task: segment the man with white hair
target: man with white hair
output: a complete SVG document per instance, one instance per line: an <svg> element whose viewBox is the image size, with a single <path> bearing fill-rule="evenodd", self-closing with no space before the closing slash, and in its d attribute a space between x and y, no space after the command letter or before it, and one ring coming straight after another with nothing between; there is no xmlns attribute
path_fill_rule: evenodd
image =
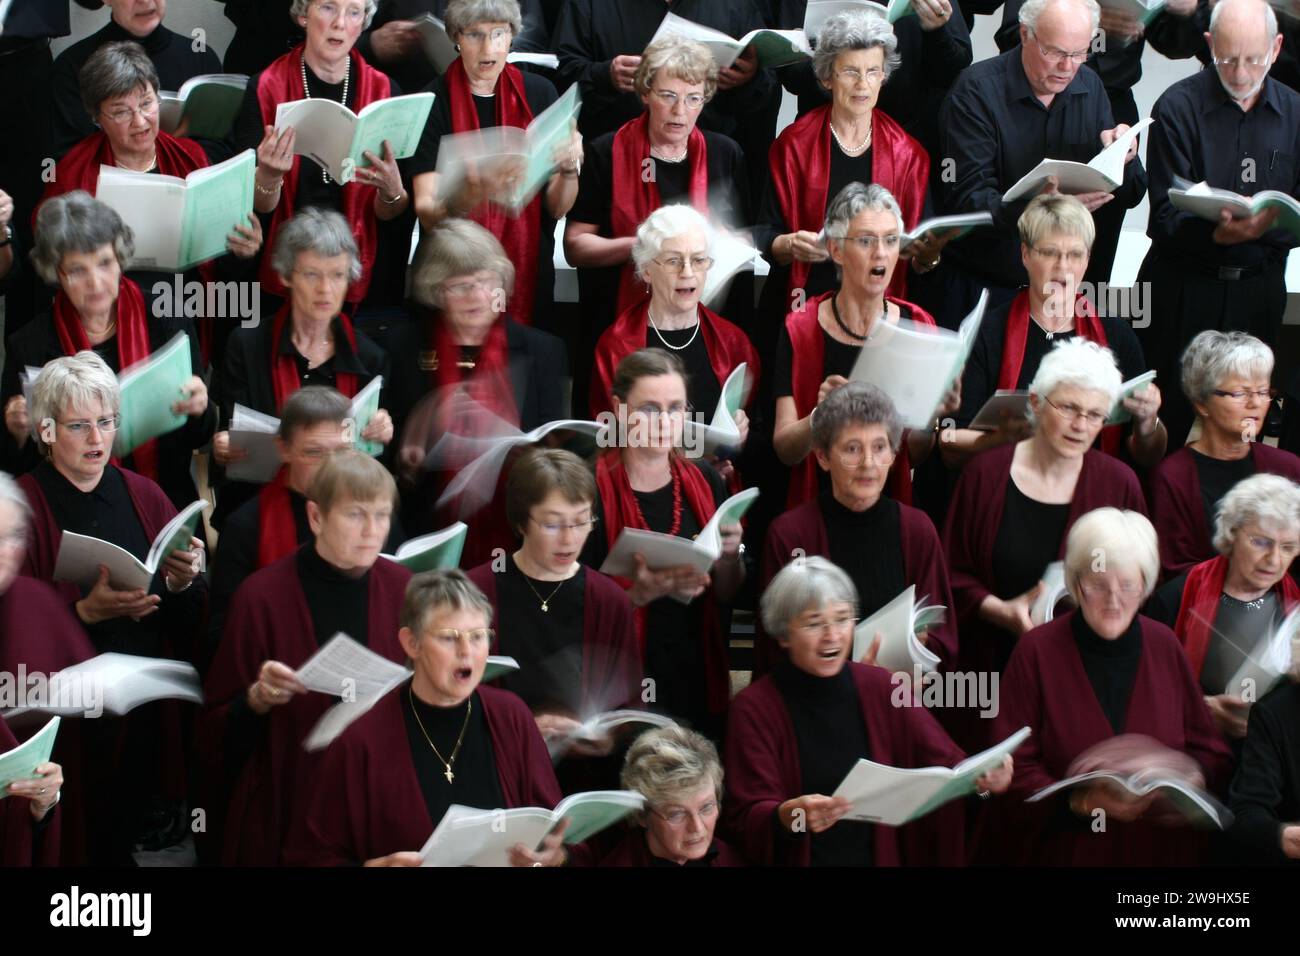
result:
<svg viewBox="0 0 1300 956"><path fill-rule="evenodd" d="M943 107L940 122L940 150L932 159L941 208L946 213L989 211L995 224L947 246L944 275L917 302L935 312L941 324L954 325L973 306L983 288L989 287L992 307L1010 299L1027 280L1016 236L1016 224L1030 197L1005 203L1002 194L1045 158L1087 162L1129 127L1116 124L1102 81L1093 71L1079 69L1092 53L1101 13L1096 0L1028 0L1020 9L1020 47L969 67L958 79ZM1115 245L1124 210L1140 203L1147 178L1133 146L1127 155L1124 180L1113 192L1092 192L1077 196L1097 219L1099 239L1086 278L1094 282L1109 278ZM1054 180L1043 191L1057 190Z"/></svg>
<svg viewBox="0 0 1300 956"><path fill-rule="evenodd" d="M1180 179L1250 196L1265 189L1300 195L1300 94L1268 77L1282 44L1273 10L1264 0L1221 0L1213 10L1207 39L1215 67L1174 84L1156 101L1148 155L1151 169L1150 250L1139 273L1140 283L1149 283L1152 324L1142 336L1145 354L1163 382L1177 382L1181 352L1198 332L1209 329L1246 331L1275 347L1286 303L1285 262L1288 250L1299 241L1292 233L1276 228L1277 212L1272 209L1250 217L1234 218L1224 211L1216 224L1173 207L1167 192ZM1190 405L1171 387L1164 413L1172 444L1182 445L1192 418Z"/></svg>

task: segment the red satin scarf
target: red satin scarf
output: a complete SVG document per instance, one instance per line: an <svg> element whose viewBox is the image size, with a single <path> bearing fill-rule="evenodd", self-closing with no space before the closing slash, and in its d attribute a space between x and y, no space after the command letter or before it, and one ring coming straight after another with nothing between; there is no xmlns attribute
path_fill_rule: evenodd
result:
<svg viewBox="0 0 1300 956"><path fill-rule="evenodd" d="M644 174L651 147L648 133L649 113L644 114L624 124L614 135L612 157L612 191L610 217L612 236L616 238L633 236L641 223L663 204L657 182ZM702 133L697 127L692 130L687 143L689 170L689 199L691 206L708 216L708 192L707 145ZM616 311L621 312L647 299L646 286L636 278L633 265L629 262L622 270Z"/></svg>
<svg viewBox="0 0 1300 956"><path fill-rule="evenodd" d="M1214 624L1228 569L1228 559L1222 555L1196 565L1189 571L1174 629L1184 647L1193 674L1199 678L1209 647ZM1289 613L1300 600L1300 587L1288 573L1274 588L1274 594L1280 592L1279 597L1285 613Z"/></svg>
<svg viewBox="0 0 1300 956"><path fill-rule="evenodd" d="M140 287L123 275L120 281L116 307L118 364L119 373L148 358L151 353L146 312ZM70 356L92 348L77 311L61 288L55 296L53 314L55 327L64 356ZM135 471L155 481L159 478L157 439L153 439L133 450L132 457Z"/></svg>
<svg viewBox="0 0 1300 956"><path fill-rule="evenodd" d="M259 494L259 532L257 562L256 567L260 569L294 552L298 548L297 532L287 480L288 470L282 467L273 480L263 487Z"/></svg>
<svg viewBox="0 0 1300 956"><path fill-rule="evenodd" d="M541 215L541 196L539 192L517 218L496 203L484 202L468 216L492 233L500 242L516 270L514 289L508 308L510 316L523 324L531 324L537 273ZM535 119L527 101L522 73L515 66L507 64L499 78L495 93L495 118L497 126L526 128ZM447 70L446 79L453 131L459 133L480 129L478 115L462 60L458 58Z"/></svg>
<svg viewBox="0 0 1300 956"><path fill-rule="evenodd" d="M831 108L829 104L810 111L790 125L778 138L770 150L769 161L776 197L787 225L791 231L805 230L817 233L823 230L829 197L831 136L830 125ZM921 219L929 177L929 157L925 150L881 109L877 108L872 111L872 181L888 189L898 202L907 230L915 227ZM795 260L791 266L787 293L806 287L810 264ZM888 291L891 296L902 297L906 294L907 268L895 268Z"/></svg>
<svg viewBox="0 0 1300 956"><path fill-rule="evenodd" d="M362 269L361 277L349 287L345 301L359 303L367 292L376 254L377 224L373 209L377 188L354 181L342 186L342 212L350 226L359 251ZM263 71L259 79L257 95L264 125L274 125L278 104L305 98L302 76L303 47L299 46L278 59ZM369 104L390 97L390 81L386 75L368 65L354 48L350 53L351 85L356 94L349 108L357 114ZM291 169L285 177L279 203L276 207L265 243L266 250L273 248L279 228L293 216L295 199L303 164L303 157L295 157ZM263 290L276 295L286 295L286 289L271 265L272 256L263 252L260 276ZM308 167L308 175L319 175L319 169L313 161Z"/></svg>
<svg viewBox="0 0 1300 956"><path fill-rule="evenodd" d="M286 302L277 312L273 320L270 359L272 381L277 412L282 408L285 401L302 386L297 364L292 354L282 354L280 347L289 320L290 304ZM359 389L357 375L351 372L335 371L335 388L346 397L354 397ZM356 337L350 319L343 313L336 317L336 333L340 328L346 339L354 356L357 351ZM336 356L338 351L336 342Z"/></svg>
<svg viewBox="0 0 1300 956"><path fill-rule="evenodd" d="M1017 390L1023 365L1026 341L1031 320L1029 313L1028 289L1020 291L1012 301L1006 327L997 389ZM1083 294L1078 293L1075 302L1075 329L1080 336L1103 347L1108 347L1108 341L1102 324L1093 305ZM1101 432L1101 449L1112 456L1118 455L1122 438L1122 426L1107 426Z"/></svg>

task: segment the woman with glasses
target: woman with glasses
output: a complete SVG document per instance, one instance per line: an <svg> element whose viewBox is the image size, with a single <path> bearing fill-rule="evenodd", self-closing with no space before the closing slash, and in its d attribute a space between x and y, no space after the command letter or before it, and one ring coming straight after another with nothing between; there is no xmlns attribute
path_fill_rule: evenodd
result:
<svg viewBox="0 0 1300 956"><path fill-rule="evenodd" d="M1231 772L1231 756L1211 718L1178 640L1165 626L1138 613L1157 580L1158 560L1154 528L1142 514L1106 507L1081 516L1070 531L1064 552L1065 584L1079 608L1025 634L1016 647L1002 682L1001 707L991 735L999 740L1026 725L1033 732L1015 753L1015 774L1006 800L993 806L979 857L989 861L1064 866L1112 866L1195 865L1205 860L1206 840L1157 794L1135 799L1103 782L1071 787L1035 804L1020 802L1061 779L1093 771L1110 771L1124 776L1150 770L1222 794Z"/></svg>
<svg viewBox="0 0 1300 956"><path fill-rule="evenodd" d="M47 200L38 212L32 265L49 286L57 286L51 315L27 323L9 339L0 391L5 410L5 429L0 451L6 468L17 474L28 471L40 461L40 442L32 435L41 425L24 397L22 375L27 367L39 368L54 358L91 350L117 374L143 361L181 332L187 334L192 368L198 374L203 367L192 322L187 317L165 318L148 308L140 286L125 274L124 266L134 250L134 235L115 211L80 190ZM178 508L186 506L198 496L189 470L193 451L206 445L215 430L217 416L203 379L194 373L177 392L170 410L186 417L183 426L137 447L123 462L128 468L159 484Z"/></svg>
<svg viewBox="0 0 1300 956"><path fill-rule="evenodd" d="M748 363L749 376L756 384L760 375L757 353L744 331L701 304L701 295L714 259L710 256L716 233L707 219L690 205L677 204L656 208L637 228L631 251L632 263L638 277L649 286L651 294L622 311L616 323L603 333L596 348L589 406L593 417L610 408L612 378L620 361L630 353L646 347L669 349L681 358L690 382L688 399L693 408L711 416L721 396L722 385L740 362ZM736 416L742 447L749 431L749 420L742 410Z"/></svg>
<svg viewBox="0 0 1300 956"><path fill-rule="evenodd" d="M622 787L645 796L646 807L622 841L597 864L603 867L728 867L745 865L744 858L715 835L723 794L723 769L715 745L703 735L679 726L652 729L640 735L627 752L622 771Z"/></svg>
<svg viewBox="0 0 1300 956"><path fill-rule="evenodd" d="M291 824L305 809L317 757L303 747L306 736L335 699L323 693L309 693L295 672L339 632L375 653L398 663L406 660L398 638L398 616L410 571L380 556L397 502L395 481L379 462L361 452L349 449L336 452L318 470L308 492L307 514L314 540L250 575L236 591L227 618L225 631L204 682L204 704L195 741L207 760L209 830L225 865L274 865L280 862Z"/></svg>
<svg viewBox="0 0 1300 956"><path fill-rule="evenodd" d="M868 618L913 584L917 600L928 597L928 603L952 607L946 562L936 529L926 513L887 496L884 488L903 436L903 427L890 397L866 382L850 382L832 391L818 407L812 426L813 454L821 471L829 476L829 488L780 516L769 527L762 558L759 586L761 590L785 564L811 554L825 557L848 574L858 595L860 615ZM928 634L927 646L940 656L944 668L955 664L958 646L954 614ZM755 638L754 674L766 673L780 656L779 647L760 629Z"/></svg>
<svg viewBox="0 0 1300 956"><path fill-rule="evenodd" d="M485 562L468 572L469 579L483 592L492 608L498 637L493 653L515 657L521 668L501 678L498 685L518 695L531 708L542 736L550 742L568 738L584 720L609 710L640 706L642 669L632 607L626 593L611 579L578 561L590 533L599 533L595 510L596 485L588 466L573 453L558 449L535 449L515 462L506 485L505 510L520 546L504 559ZM580 757L609 755L613 740L579 741L568 753Z"/></svg>
<svg viewBox="0 0 1300 956"><path fill-rule="evenodd" d="M1192 339L1181 359L1181 385L1200 422L1200 437L1171 454L1152 473L1149 489L1152 519L1159 533L1162 575L1168 580L1215 556L1211 538L1217 504L1226 492L1246 478L1259 473L1273 473L1300 482L1300 457L1259 441L1274 394L1270 386L1274 363L1273 351L1264 342L1244 332L1205 330Z"/></svg>
<svg viewBox="0 0 1300 956"><path fill-rule="evenodd" d="M813 62L818 81L833 95L830 103L807 112L780 133L769 155L771 182L759 214L758 247L775 265L764 290L764 315L775 316L798 310L802 302L837 288L837 272L821 233L829 206L849 183L878 184L895 197L903 228L913 228L921 221L926 203L930 164L927 152L892 119L876 107L882 85L898 64L897 39L885 19L864 11L849 11L830 18L821 29ZM909 247L908 257L919 272L936 266L944 241L932 235ZM907 279L905 270L896 273L888 284L890 294L901 297L906 293Z"/></svg>
<svg viewBox="0 0 1300 956"><path fill-rule="evenodd" d="M1120 391L1120 376L1111 351L1079 337L1058 343L1041 362L1030 386L1029 412L1034 431L1029 437L977 456L962 470L943 530L960 638L959 664L962 671L1002 672L1019 636L1034 626L1029 613L1040 593L1045 568L1064 554L1068 530L1082 514L1107 505L1145 512L1145 505L1137 478L1128 466L1092 447Z"/></svg>
<svg viewBox="0 0 1300 956"><path fill-rule="evenodd" d="M321 754L300 821L295 821L285 859L287 865L421 866L420 850L453 804L487 811L520 807L553 808L561 796L545 745L526 705L511 692L480 684L493 639L491 604L462 571L431 571L412 578L400 603L400 649L414 673L348 728ZM512 866L561 866L569 860L561 829L545 838L541 847L516 843L509 853Z"/></svg>
<svg viewBox="0 0 1300 956"><path fill-rule="evenodd" d="M996 390L1025 390L1032 381L1042 360L1059 340L1082 338L1112 350L1123 379L1134 378L1147 370L1141 347L1128 321L1113 315L1098 316L1095 306L1079 289L1087 268L1095 233L1093 219L1085 206L1074 197L1055 193L1036 196L1018 219L1022 257L1030 282L1010 302L987 311L962 376L962 406L954 417L957 427L941 444L944 461L957 464L974 454L1027 437L1030 428L1025 417L1007 413L996 430L976 431L967 427ZM1111 455L1126 451L1128 458L1143 467L1154 467L1164 455L1167 437L1159 418L1160 390L1154 382L1124 400L1122 408L1132 416L1130 427L1108 426L1101 432L1100 447Z"/></svg>
<svg viewBox="0 0 1300 956"><path fill-rule="evenodd" d="M341 185L316 163L294 153L296 136L294 128L276 129L276 113L281 104L306 99L328 99L359 115L365 107L400 93L389 77L366 63L354 46L379 7L377 0L293 0L288 16L305 31L305 41L251 77L231 136L238 151L254 147L257 152L254 207L264 223L267 244L274 247L280 231L308 206L343 214L357 249L357 268L349 279L343 298L352 313L367 299L375 302L399 298L405 270L388 266L389 261L404 263L410 237L410 223L399 221L410 205L402 173L387 141L380 155L367 151L351 182ZM291 294L272 257L263 256L259 280L268 304Z"/></svg>
<svg viewBox="0 0 1300 956"><path fill-rule="evenodd" d="M625 528L635 528L690 539L698 534L728 495L720 475L707 461L686 459L681 449L688 407L686 371L676 353L650 348L635 351L620 362L610 388L619 428L618 446L601 455L596 468L598 532L587 539L581 561L590 567L600 568ZM727 645L719 610L735 597L745 577L740 523L721 526L722 552L707 574L690 565L650 569L641 555L636 555L636 572L631 579L618 578L636 610L636 623L650 698L642 697L653 709L684 720L714 739L719 739L730 693Z"/></svg>
<svg viewBox="0 0 1300 956"><path fill-rule="evenodd" d="M113 42L99 48L80 71L79 88L85 109L99 130L91 132L59 160L52 180L46 185L43 201L80 189L95 197L102 166L134 171L182 178L227 157L225 149L163 132L160 128L159 76L146 51L134 42ZM235 225L227 240L228 255L186 271L177 283L175 273L136 268L130 278L140 286L152 315L193 316L179 290L192 281L253 280L254 261L262 245L262 227L256 216L250 213L246 224ZM219 356L233 321L216 322L202 307L198 329L204 368Z"/></svg>
<svg viewBox="0 0 1300 956"><path fill-rule="evenodd" d="M564 343L550 334L517 321L507 308L518 277L514 264L497 238L485 227L466 219L444 219L424 234L411 274L409 320L392 328L385 344L394 364L391 388L402 434L398 457L402 479L404 528L412 535L433 532L464 516L458 500L438 506L441 495L470 457L444 456L435 463L426 461L429 452L447 432L467 438L498 435L505 425L528 431L551 421L568 418L568 363ZM491 505L478 511L471 524L461 561L469 568L492 557L496 549L513 550L515 534L499 506Z"/></svg>
<svg viewBox="0 0 1300 956"><path fill-rule="evenodd" d="M587 145L578 196L566 224L564 242L565 258L578 269L581 301L600 308L599 318L591 324L598 335L614 317L646 302L648 281L632 256L638 228L657 208L675 203L688 204L718 223L738 227L751 221L744 195L746 176L742 151L732 138L697 127L701 112L717 91L718 66L706 47L672 35L645 48L632 83L645 111L613 132L601 135Z"/></svg>
<svg viewBox="0 0 1300 956"><path fill-rule="evenodd" d="M1238 753L1257 688L1235 682L1243 663L1268 659L1268 642L1286 615L1300 603L1300 589L1289 573L1300 548L1300 485L1283 476L1263 473L1246 478L1231 488L1216 504L1214 547L1218 554L1168 581L1154 593L1145 613L1171 627L1181 640L1217 725Z"/></svg>
<svg viewBox="0 0 1300 956"><path fill-rule="evenodd" d="M886 670L849 661L857 615L857 594L849 575L821 556L810 556L787 565L773 579L760 599L764 628L787 652L772 672L738 694L730 712L725 757L728 783L723 828L752 862L763 865L838 866L960 865L964 863L963 806L954 803L899 829L843 819L853 806L848 799L831 796L860 758L902 768L956 765L965 756L923 706L894 706L895 682ZM1009 757L1001 767L980 777L976 784L983 792L1002 792L1011 781L1012 763Z"/></svg>
<svg viewBox="0 0 1300 956"><path fill-rule="evenodd" d="M554 287L553 242L556 221L565 217L577 197L582 150L581 136L575 131L550 159L553 168L540 193L516 214L504 203L514 188L515 167L484 175L468 175L454 195L445 195L437 169L441 137L497 127L525 128L558 99L552 82L506 62L513 40L523 28L518 0L450 0L443 16L447 33L461 54L429 88L436 98L411 167L416 212L425 230L448 217L469 218L488 229L504 248L517 276L508 309L517 322L548 327Z"/></svg>
<svg viewBox="0 0 1300 956"><path fill-rule="evenodd" d="M270 262L289 298L270 319L231 332L223 366L214 380L214 395L221 408L223 427L213 438L213 459L221 467L240 460L248 453L229 441L229 423L236 404L277 418L289 396L304 385L325 385L352 399L377 376L389 377L389 356L364 333L356 330L344 307L348 288L362 271L359 251L346 219L334 210L307 208L285 223L277 234ZM387 445L394 436L394 420L385 407L380 407L356 438ZM216 524L255 493L255 487L242 482L225 482L221 490Z"/></svg>
<svg viewBox="0 0 1300 956"><path fill-rule="evenodd" d="M841 278L835 286L790 312L779 335L773 377L776 405L773 444L780 462L792 468L786 507L792 508L815 497L821 487L812 451L812 423L815 410L832 391L846 383L862 346L885 325L907 320L917 326L934 326L934 319L921 308L887 293L898 261L903 215L896 200L882 185L851 182L843 188L826 210L824 229L828 254ZM908 432L890 474L887 492L902 503L911 504L911 467L929 454L936 432ZM956 396L950 393L935 414L940 417L956 406Z"/></svg>
<svg viewBox="0 0 1300 956"><path fill-rule="evenodd" d="M121 547L139 560L146 561L153 540L176 515L176 509L154 481L111 462L111 448L120 417L120 392L115 374L97 354L88 350L47 362L36 381L31 406L42 463L18 480L32 511L23 575L53 583L64 531L88 535ZM133 849L159 850L183 841L186 833L186 746L181 731L189 709L173 701L158 701L137 707L123 718L104 716L82 722L85 861L95 865L131 865ZM149 589L121 589L112 585L107 567L87 592L67 581L55 585L60 599L75 613L96 653L114 652L191 661L208 591L202 575L203 541L192 537L189 546L169 553ZM42 636L48 636L49 624L41 623Z"/></svg>

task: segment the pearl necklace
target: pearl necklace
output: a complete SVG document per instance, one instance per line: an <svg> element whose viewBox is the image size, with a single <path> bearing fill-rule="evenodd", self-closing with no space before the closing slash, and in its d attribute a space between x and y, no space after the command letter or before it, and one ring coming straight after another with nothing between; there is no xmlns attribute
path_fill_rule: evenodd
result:
<svg viewBox="0 0 1300 956"><path fill-rule="evenodd" d="M872 132L870 126L869 128L866 137L861 144L856 147L851 147L845 144L836 130L833 123L828 123L832 135L842 151L848 154L855 154L860 152L870 145L872 138Z"/></svg>
<svg viewBox="0 0 1300 956"><path fill-rule="evenodd" d="M651 150L651 156L663 162L674 163L680 162L685 159L689 150L689 146L683 148L680 154L674 157L667 156L657 152L652 146Z"/></svg>
<svg viewBox="0 0 1300 956"><path fill-rule="evenodd" d="M697 318L694 330L690 338L682 346L676 346L666 341L655 323L652 315L647 308L647 318L652 329L663 345L668 348L675 351L681 351L686 349L692 344L699 332L700 324Z"/></svg>
<svg viewBox="0 0 1300 956"><path fill-rule="evenodd" d="M305 55L301 59L301 70L304 93L304 97L308 100L312 99L308 84L308 70ZM351 66L350 56L344 78L341 104L346 108L348 97ZM322 168L322 182L327 184L331 181L327 171Z"/></svg>

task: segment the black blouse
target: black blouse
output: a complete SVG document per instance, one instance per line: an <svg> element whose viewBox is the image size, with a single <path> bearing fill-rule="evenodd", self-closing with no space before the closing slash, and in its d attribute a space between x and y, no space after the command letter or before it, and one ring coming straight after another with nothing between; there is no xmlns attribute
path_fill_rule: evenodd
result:
<svg viewBox="0 0 1300 956"><path fill-rule="evenodd" d="M496 576L497 604L498 653L515 657L521 669L502 678L501 685L521 697L536 712L556 712L581 717L581 682L583 653L586 568L581 566L576 575L562 582L536 580L524 575L512 555L507 561L505 572ZM544 601L548 610L541 610Z"/></svg>
<svg viewBox="0 0 1300 956"><path fill-rule="evenodd" d="M1070 504L1047 504L1030 498L1017 487L1014 479L1008 477L1004 512L994 545L995 592L1000 598L1007 599L1021 595L1039 582L1047 565L1057 560L1069 515Z"/></svg>
<svg viewBox="0 0 1300 956"><path fill-rule="evenodd" d="M409 681L400 690L406 734L416 774L431 820L436 827L452 804L491 810L503 807L504 803L490 733L480 697L476 692L465 702L455 707L444 708L425 703L413 694ZM463 728L464 732L463 744L451 765L452 781L447 781L445 760L450 760ZM435 755L434 747L443 759Z"/></svg>
<svg viewBox="0 0 1300 956"><path fill-rule="evenodd" d="M1207 527L1213 530L1218 502L1238 482L1255 474L1256 470L1254 456L1249 454L1238 460L1220 460L1205 455L1193 449L1189 449L1195 466L1200 488L1202 504Z"/></svg>

